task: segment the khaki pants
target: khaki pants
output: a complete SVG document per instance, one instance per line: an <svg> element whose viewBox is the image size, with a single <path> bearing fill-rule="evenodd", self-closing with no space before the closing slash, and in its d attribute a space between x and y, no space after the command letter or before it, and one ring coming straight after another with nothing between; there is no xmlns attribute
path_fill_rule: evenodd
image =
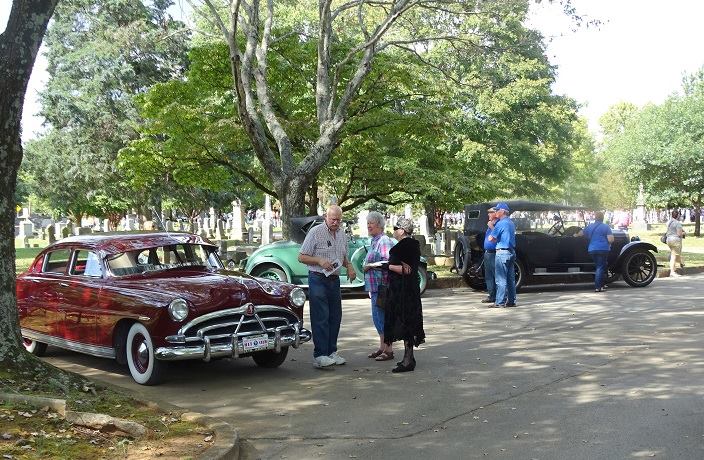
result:
<svg viewBox="0 0 704 460"><path fill-rule="evenodd" d="M682 257L682 239L678 237L667 237L667 244L670 250L670 274L675 273L675 268L678 263L680 268L684 267Z"/></svg>

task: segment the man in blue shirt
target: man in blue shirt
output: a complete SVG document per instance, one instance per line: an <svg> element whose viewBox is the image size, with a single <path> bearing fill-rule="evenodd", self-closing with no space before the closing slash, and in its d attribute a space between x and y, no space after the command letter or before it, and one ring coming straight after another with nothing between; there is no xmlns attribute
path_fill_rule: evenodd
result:
<svg viewBox="0 0 704 460"><path fill-rule="evenodd" d="M483 261L485 282L488 296L480 302L484 303L496 304L496 293L495 270L495 264L496 242L490 240L490 236L494 228L496 221L495 208L493 207L488 210L488 219L487 230L485 234L484 245L484 252Z"/></svg>
<svg viewBox="0 0 704 460"><path fill-rule="evenodd" d="M598 210L595 214L595 222L587 225L583 231L578 232L575 237L585 236L589 239L588 251L595 264L595 292L603 292L606 290L605 279L608 269L608 257L610 249L610 245L614 240L611 228L604 221L604 213Z"/></svg>
<svg viewBox="0 0 704 460"><path fill-rule="evenodd" d="M496 211L496 217L499 219L488 239L496 243L495 266L496 298L496 303L490 306L490 308L510 307L516 307L515 271L514 267L515 261L515 226L509 216L510 210L507 203L501 202L494 207Z"/></svg>

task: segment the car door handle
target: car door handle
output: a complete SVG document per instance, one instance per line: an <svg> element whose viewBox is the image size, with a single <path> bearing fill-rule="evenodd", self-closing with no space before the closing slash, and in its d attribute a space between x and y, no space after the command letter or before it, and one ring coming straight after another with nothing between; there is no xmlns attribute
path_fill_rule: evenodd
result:
<svg viewBox="0 0 704 460"><path fill-rule="evenodd" d="M59 285L64 287L68 287L70 286L69 283L65 282L60 282Z"/></svg>

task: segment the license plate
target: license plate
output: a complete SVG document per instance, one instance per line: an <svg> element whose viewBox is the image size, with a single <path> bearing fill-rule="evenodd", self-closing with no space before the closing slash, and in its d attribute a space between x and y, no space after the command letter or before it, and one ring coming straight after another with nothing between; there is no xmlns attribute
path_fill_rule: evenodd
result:
<svg viewBox="0 0 704 460"><path fill-rule="evenodd" d="M261 335L245 337L242 339L243 347L245 352L261 350L268 348L269 339L267 334L263 334Z"/></svg>

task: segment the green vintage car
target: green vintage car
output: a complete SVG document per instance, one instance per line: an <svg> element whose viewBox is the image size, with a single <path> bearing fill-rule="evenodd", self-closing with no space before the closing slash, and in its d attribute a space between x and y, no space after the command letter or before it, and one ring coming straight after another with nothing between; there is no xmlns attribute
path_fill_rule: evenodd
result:
<svg viewBox="0 0 704 460"><path fill-rule="evenodd" d="M292 229L292 240L285 240L263 246L254 251L252 255L242 261L241 265L246 273L258 277L267 278L290 283L303 287L308 287L308 267L298 261L299 250L306 235L311 228L323 223L323 218L319 216L293 218L291 223ZM364 279L362 267L370 245L371 238L365 237L355 237L351 231L351 224L346 222L346 232L348 236L348 258L355 268L356 274L355 280L350 282L347 277L347 271L344 267L341 272L341 288L346 289L363 289ZM428 279L427 260L421 256L419 271L419 281L421 293L425 291Z"/></svg>

